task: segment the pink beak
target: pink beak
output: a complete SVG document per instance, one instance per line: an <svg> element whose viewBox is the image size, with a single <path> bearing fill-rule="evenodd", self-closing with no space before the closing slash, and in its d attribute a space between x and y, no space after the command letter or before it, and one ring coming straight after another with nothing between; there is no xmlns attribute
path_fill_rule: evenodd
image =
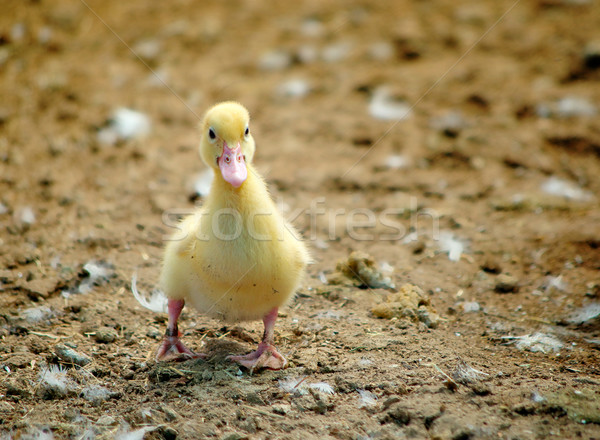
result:
<svg viewBox="0 0 600 440"><path fill-rule="evenodd" d="M236 188L240 187L247 177L247 170L244 157L241 151L241 147L239 143L236 148L230 149L226 143L224 143L223 152L222 156L218 158L217 162L224 180L226 181Z"/></svg>

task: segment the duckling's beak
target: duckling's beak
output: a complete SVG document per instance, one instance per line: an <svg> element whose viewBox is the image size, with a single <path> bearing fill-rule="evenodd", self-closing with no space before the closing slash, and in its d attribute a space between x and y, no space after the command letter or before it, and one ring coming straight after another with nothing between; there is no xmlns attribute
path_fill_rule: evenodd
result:
<svg viewBox="0 0 600 440"><path fill-rule="evenodd" d="M241 145L238 143L236 148L229 148L226 142L224 142L223 149L223 153L217 160L221 173L225 181L226 181L236 188L240 187L247 177L247 169L244 156L241 149Z"/></svg>

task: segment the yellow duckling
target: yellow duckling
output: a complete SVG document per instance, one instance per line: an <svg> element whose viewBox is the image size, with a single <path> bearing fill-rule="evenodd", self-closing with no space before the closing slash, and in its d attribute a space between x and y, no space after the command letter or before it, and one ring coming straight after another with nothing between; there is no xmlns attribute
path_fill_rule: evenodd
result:
<svg viewBox="0 0 600 440"><path fill-rule="evenodd" d="M229 358L252 370L259 368L282 369L288 361L273 347L274 327L279 308L290 300L298 287L309 259L308 252L292 226L284 220L272 201L264 181L251 165L256 146L249 129L249 112L241 105L234 102L225 102L216 105L207 112L201 125L202 135L199 152L204 162L213 168L215 177L204 205L180 224L180 230L166 246L161 276L161 287L168 298L168 325L163 342L157 353L157 360L180 358L205 357L188 349L179 339L177 321L186 301L205 314L231 322L263 318L265 334L256 351L244 356L230 356Z"/></svg>

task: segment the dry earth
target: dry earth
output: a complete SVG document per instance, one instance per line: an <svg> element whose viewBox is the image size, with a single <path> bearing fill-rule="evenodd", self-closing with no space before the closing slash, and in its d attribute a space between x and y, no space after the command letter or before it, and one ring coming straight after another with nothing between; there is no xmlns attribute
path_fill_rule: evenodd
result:
<svg viewBox="0 0 600 440"><path fill-rule="evenodd" d="M600 9L596 0L405 1L295 2L189 1L155 2L4 0L0 20L0 439L178 438L384 439L403 438L480 439L600 438L600 121ZM209 105L224 99L237 99L250 109L258 151L256 162L276 198L309 243L315 260L297 296L279 318L275 340L292 365L284 371L244 372L224 359L225 354L248 351L261 338L260 322L227 327L187 309L180 324L188 345L211 354L210 360L158 365L152 358L165 327L165 314L146 310L131 294L132 274L138 273L138 288L148 294L156 287L164 239L172 230L173 218L203 202L193 189L202 165L197 155L198 119ZM132 109L149 118L146 136L117 132L115 110ZM337 261L347 259L353 250L368 253L374 260L354 260L352 268L335 274ZM363 281L347 277L359 270Z"/></svg>

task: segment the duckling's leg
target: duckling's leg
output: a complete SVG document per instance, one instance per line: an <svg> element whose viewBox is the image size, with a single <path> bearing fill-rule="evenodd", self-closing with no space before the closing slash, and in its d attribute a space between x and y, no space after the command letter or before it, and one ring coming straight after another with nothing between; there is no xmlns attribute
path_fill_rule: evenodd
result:
<svg viewBox="0 0 600 440"><path fill-rule="evenodd" d="M246 355L236 356L228 356L228 359L237 362L252 371L256 369L267 368L275 370L282 369L286 366L287 361L277 350L272 344L274 337L274 327L278 312L278 308L273 308L268 314L264 316L263 321L265 328L263 338L256 351L250 353Z"/></svg>
<svg viewBox="0 0 600 440"><path fill-rule="evenodd" d="M184 300L178 300L168 299L168 323L163 342L158 351L156 357L156 361L180 360L184 360L194 358L200 358L206 356L204 355L193 352L184 345L179 338L180 335L177 322L185 303Z"/></svg>

